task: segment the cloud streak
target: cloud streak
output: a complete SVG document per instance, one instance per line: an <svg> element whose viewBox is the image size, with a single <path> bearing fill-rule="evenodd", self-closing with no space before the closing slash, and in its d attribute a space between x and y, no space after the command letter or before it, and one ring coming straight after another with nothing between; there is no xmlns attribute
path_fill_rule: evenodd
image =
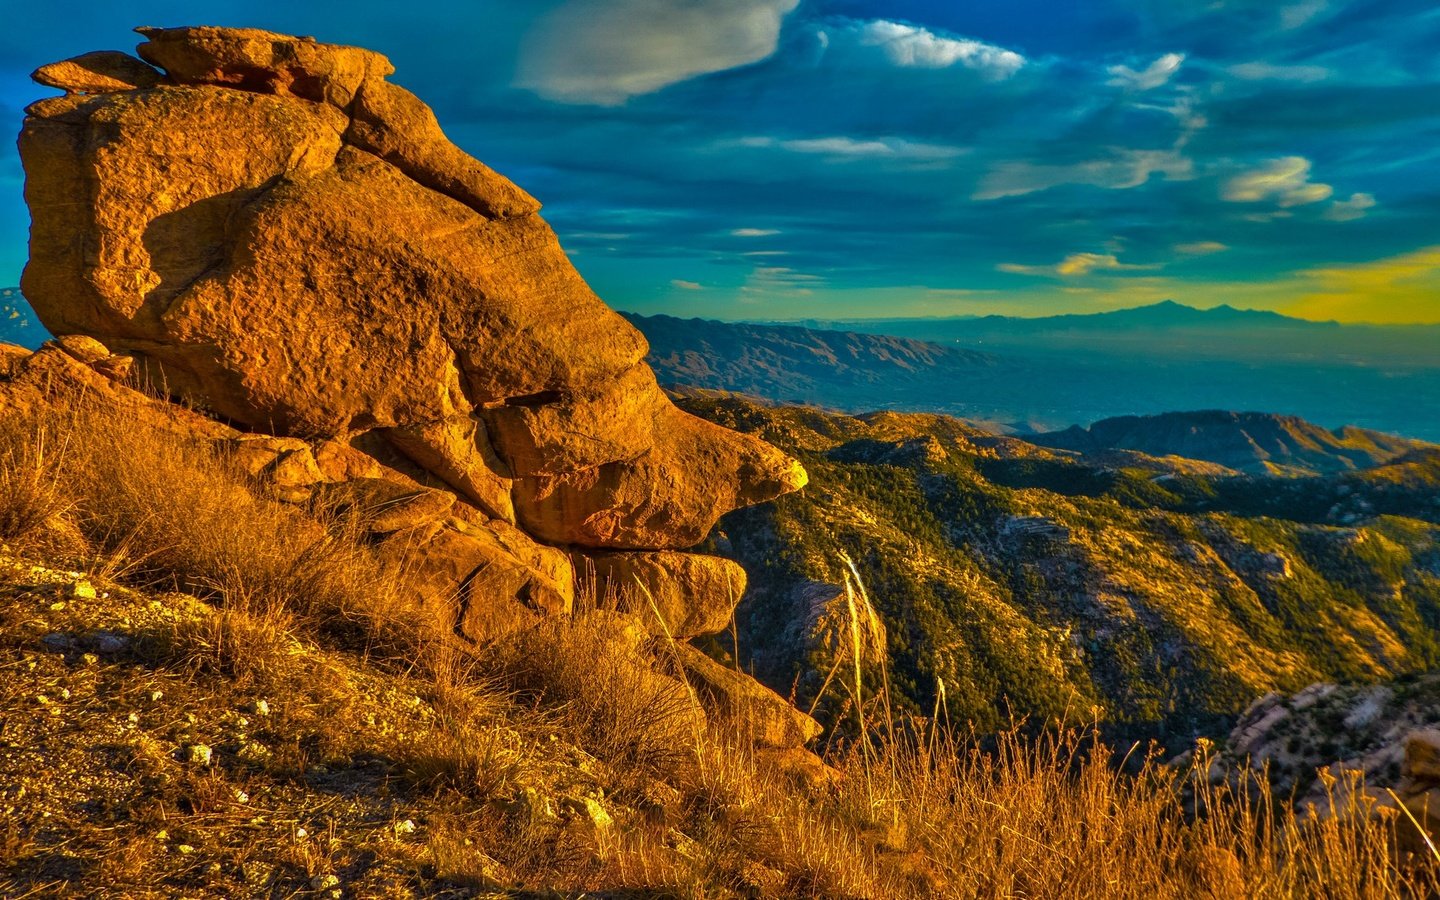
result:
<svg viewBox="0 0 1440 900"><path fill-rule="evenodd" d="M1120 149L1108 157L1061 165L1038 164L1028 161L1001 162L983 178L973 195L976 200L993 200L1038 192L1069 184L1084 185L1115 190L1135 188L1145 184L1156 174L1170 180L1186 180L1194 176L1194 163L1176 150L1140 150Z"/></svg>
<svg viewBox="0 0 1440 900"><path fill-rule="evenodd" d="M861 139L843 136L795 139L782 139L766 136L743 137L737 142L743 147L760 149L774 148L794 153L825 156L835 160L888 160L937 161L956 158L967 152L965 148L912 141L898 138Z"/></svg>

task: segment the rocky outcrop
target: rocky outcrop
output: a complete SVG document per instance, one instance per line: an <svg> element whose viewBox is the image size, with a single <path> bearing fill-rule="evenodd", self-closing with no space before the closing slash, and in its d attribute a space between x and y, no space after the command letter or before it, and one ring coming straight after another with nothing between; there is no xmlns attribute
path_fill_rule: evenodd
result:
<svg viewBox="0 0 1440 900"><path fill-rule="evenodd" d="M1440 834L1440 706L1440 675L1432 673L1374 685L1316 683L1288 697L1273 692L1253 702L1211 760L1211 780L1220 781L1239 763L1266 769L1275 797L1293 797L1296 809L1310 815L1328 815L1356 806L1372 814L1397 816L1397 835L1408 850L1427 852L1414 820L1430 835Z"/></svg>
<svg viewBox="0 0 1440 900"><path fill-rule="evenodd" d="M160 81L160 74L153 68L126 54L115 51L95 51L40 67L30 76L39 84L64 90L68 94L98 94L154 87Z"/></svg>
<svg viewBox="0 0 1440 900"><path fill-rule="evenodd" d="M161 68L153 85L71 96L31 105L20 142L35 229L23 286L43 322L56 334L87 334L132 357L148 383L197 401L250 430L308 438L342 439L375 430L472 502L550 543L612 548L674 549L697 543L722 513L799 487L804 470L758 440L717 428L674 409L643 362L645 339L586 287L527 194L450 143L422 101L383 79L393 68L377 53L248 29L144 29L140 56Z"/></svg>
<svg viewBox="0 0 1440 900"><path fill-rule="evenodd" d="M598 584L609 585L613 596L604 599L621 611L641 617L653 633L682 638L718 633L728 625L747 584L747 575L737 563L723 558L670 551L578 555L575 561L579 577L594 577Z"/></svg>
<svg viewBox="0 0 1440 900"><path fill-rule="evenodd" d="M777 695L740 671L722 665L689 645L679 645L678 650L679 662L703 704L747 733L758 748L780 750L800 747L820 734L821 726L812 718L796 709Z"/></svg>
<svg viewBox="0 0 1440 900"><path fill-rule="evenodd" d="M411 573L423 603L452 610L458 635L480 642L572 609L577 562L595 581L594 589L678 639L723 630L744 587L744 572L729 561L679 552L701 541L723 513L800 488L807 478L799 464L758 439L705 422L674 407L645 363L646 340L593 293L569 262L531 195L452 144L422 100L386 80L394 68L381 54L253 29L140 27L139 59L117 52L90 53L37 69L35 80L66 92L30 105L19 141L33 226L23 290L56 342L33 356L11 352L0 407L63 397L66 386L184 420L182 431L211 440L276 497L348 522L385 558ZM810 732L791 728L780 745L799 746Z"/></svg>

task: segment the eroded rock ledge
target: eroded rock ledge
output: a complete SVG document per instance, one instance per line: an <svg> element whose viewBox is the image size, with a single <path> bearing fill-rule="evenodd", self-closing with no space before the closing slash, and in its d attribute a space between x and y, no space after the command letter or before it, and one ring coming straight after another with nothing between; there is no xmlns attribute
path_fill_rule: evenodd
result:
<svg viewBox="0 0 1440 900"><path fill-rule="evenodd" d="M758 439L706 423L677 409L654 382L642 335L595 296L570 263L530 195L450 142L423 101L387 79L394 67L379 53L251 29L140 27L139 57L101 51L43 66L33 78L67 93L31 104L19 140L33 225L23 291L57 341L32 356L10 353L0 409L83 389L208 439L225 442L248 469L297 502L317 496L364 511L374 545L419 570L432 601L455 604L459 633L480 642L572 608L578 567L609 593L682 638L722 630L744 587L744 572L728 561L678 552L699 542L724 512L799 489L807 478L799 464ZM167 396L212 414L199 416L153 397Z"/></svg>

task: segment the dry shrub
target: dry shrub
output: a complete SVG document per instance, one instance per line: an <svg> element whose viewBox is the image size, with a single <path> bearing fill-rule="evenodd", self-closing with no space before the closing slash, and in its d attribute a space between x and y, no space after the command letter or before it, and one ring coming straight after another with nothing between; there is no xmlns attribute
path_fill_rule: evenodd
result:
<svg viewBox="0 0 1440 900"><path fill-rule="evenodd" d="M422 870L427 878L468 888L462 896L527 896L527 892L496 889L524 885L569 891L578 897L586 887L605 881L603 864L597 859L594 846L582 831L553 822L524 820L492 808L433 817L428 823L425 850L428 865ZM437 890L439 896L451 896L452 892Z"/></svg>
<svg viewBox="0 0 1440 900"><path fill-rule="evenodd" d="M476 722L457 722L445 721L421 743L413 743L402 749L399 762L412 781L430 790L453 790L472 801L483 802L511 797L527 762L523 751L515 745L513 732Z"/></svg>
<svg viewBox="0 0 1440 900"><path fill-rule="evenodd" d="M66 507L56 476L64 456L52 433L47 433L44 423L31 417L11 416L0 423L0 541L22 545L35 539L40 531L62 514Z"/></svg>
<svg viewBox="0 0 1440 900"><path fill-rule="evenodd" d="M549 621L490 648L486 660L502 686L521 699L543 706L580 746L621 772L641 776L672 772L693 756L704 729L704 718L685 684L660 672L653 660L642 651L643 638L637 623L614 614L593 612L572 618Z"/></svg>
<svg viewBox="0 0 1440 900"><path fill-rule="evenodd" d="M173 664L196 673L218 675L230 681L237 690L270 693L295 690L296 682L305 675L297 644L292 632L293 617L281 608L254 610L238 605L219 608L211 614L184 619L159 640L159 655Z"/></svg>

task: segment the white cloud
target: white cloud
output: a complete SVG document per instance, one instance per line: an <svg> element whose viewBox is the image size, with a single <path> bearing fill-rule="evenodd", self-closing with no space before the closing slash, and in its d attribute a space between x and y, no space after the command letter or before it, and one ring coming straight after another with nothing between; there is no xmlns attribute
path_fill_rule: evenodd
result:
<svg viewBox="0 0 1440 900"><path fill-rule="evenodd" d="M1176 150L1141 150L1123 149L1115 152L1111 157L1063 165L1036 164L1028 162L1004 162L993 168L981 182L973 196L976 200L988 200L1031 193L1067 184L1078 184L1113 189L1129 189L1145 184L1152 175L1160 174L1168 180L1188 180L1194 176L1193 162Z"/></svg>
<svg viewBox="0 0 1440 900"><path fill-rule="evenodd" d="M1349 200L1342 201L1338 200L1333 202L1324 214L1324 218L1333 221L1349 221L1365 217L1369 209L1377 205L1374 196L1368 193L1357 192L1353 194Z"/></svg>
<svg viewBox="0 0 1440 900"><path fill-rule="evenodd" d="M1313 65L1278 65L1256 61L1229 66L1228 71L1240 78L1247 80L1276 80L1309 83L1321 81L1329 77L1330 71L1324 67Z"/></svg>
<svg viewBox="0 0 1440 900"><path fill-rule="evenodd" d="M672 279L669 284L675 288L690 291L698 291L703 290L703 286L697 282L678 279Z"/></svg>
<svg viewBox="0 0 1440 900"><path fill-rule="evenodd" d="M1107 83L1111 86L1140 91L1150 90L1164 85L1178 72L1185 59L1185 55L1180 53L1167 53L1158 58L1143 70L1138 71L1124 65L1116 65L1108 67L1108 72L1113 78Z"/></svg>
<svg viewBox="0 0 1440 900"><path fill-rule="evenodd" d="M1200 256L1223 252L1229 249L1227 245L1213 240L1176 244L1173 249L1178 253L1189 256Z"/></svg>
<svg viewBox="0 0 1440 900"><path fill-rule="evenodd" d="M747 238L772 236L781 233L775 229L745 228L738 228L731 230L730 235L737 237L747 237Z"/></svg>
<svg viewBox="0 0 1440 900"><path fill-rule="evenodd" d="M617 105L632 96L649 93L690 78L757 62L770 56L776 49L783 18L797 7L799 0L568 0L538 22L523 48L516 83L557 102Z"/></svg>
<svg viewBox="0 0 1440 900"><path fill-rule="evenodd" d="M1314 203L1327 199L1334 193L1331 185L1309 181L1311 164L1305 157L1291 156L1272 160L1258 168L1232 177L1224 186L1223 195L1225 200L1233 202L1247 202L1274 201L1281 209Z"/></svg>
<svg viewBox="0 0 1440 900"><path fill-rule="evenodd" d="M786 140L763 136L741 138L738 142L741 146L753 148L776 148L796 153L823 155L836 160L857 159L886 159L934 162L953 158L968 152L966 148L910 141L898 138L857 139L843 136Z"/></svg>
<svg viewBox="0 0 1440 900"><path fill-rule="evenodd" d="M1141 271L1158 269L1158 265L1143 265L1122 263L1115 254L1101 254L1089 252L1071 253L1057 264L1046 266L1027 265L1004 263L997 265L997 270L1005 273L1052 277L1057 276L1066 278L1086 276L1096 271Z"/></svg>
<svg viewBox="0 0 1440 900"><path fill-rule="evenodd" d="M858 25L857 35L861 45L880 48L891 63L901 67L941 69L957 66L976 71L990 80L1001 80L1011 77L1027 63L1025 57L1017 52L976 40L940 34L918 26L887 20L875 20Z"/></svg>

